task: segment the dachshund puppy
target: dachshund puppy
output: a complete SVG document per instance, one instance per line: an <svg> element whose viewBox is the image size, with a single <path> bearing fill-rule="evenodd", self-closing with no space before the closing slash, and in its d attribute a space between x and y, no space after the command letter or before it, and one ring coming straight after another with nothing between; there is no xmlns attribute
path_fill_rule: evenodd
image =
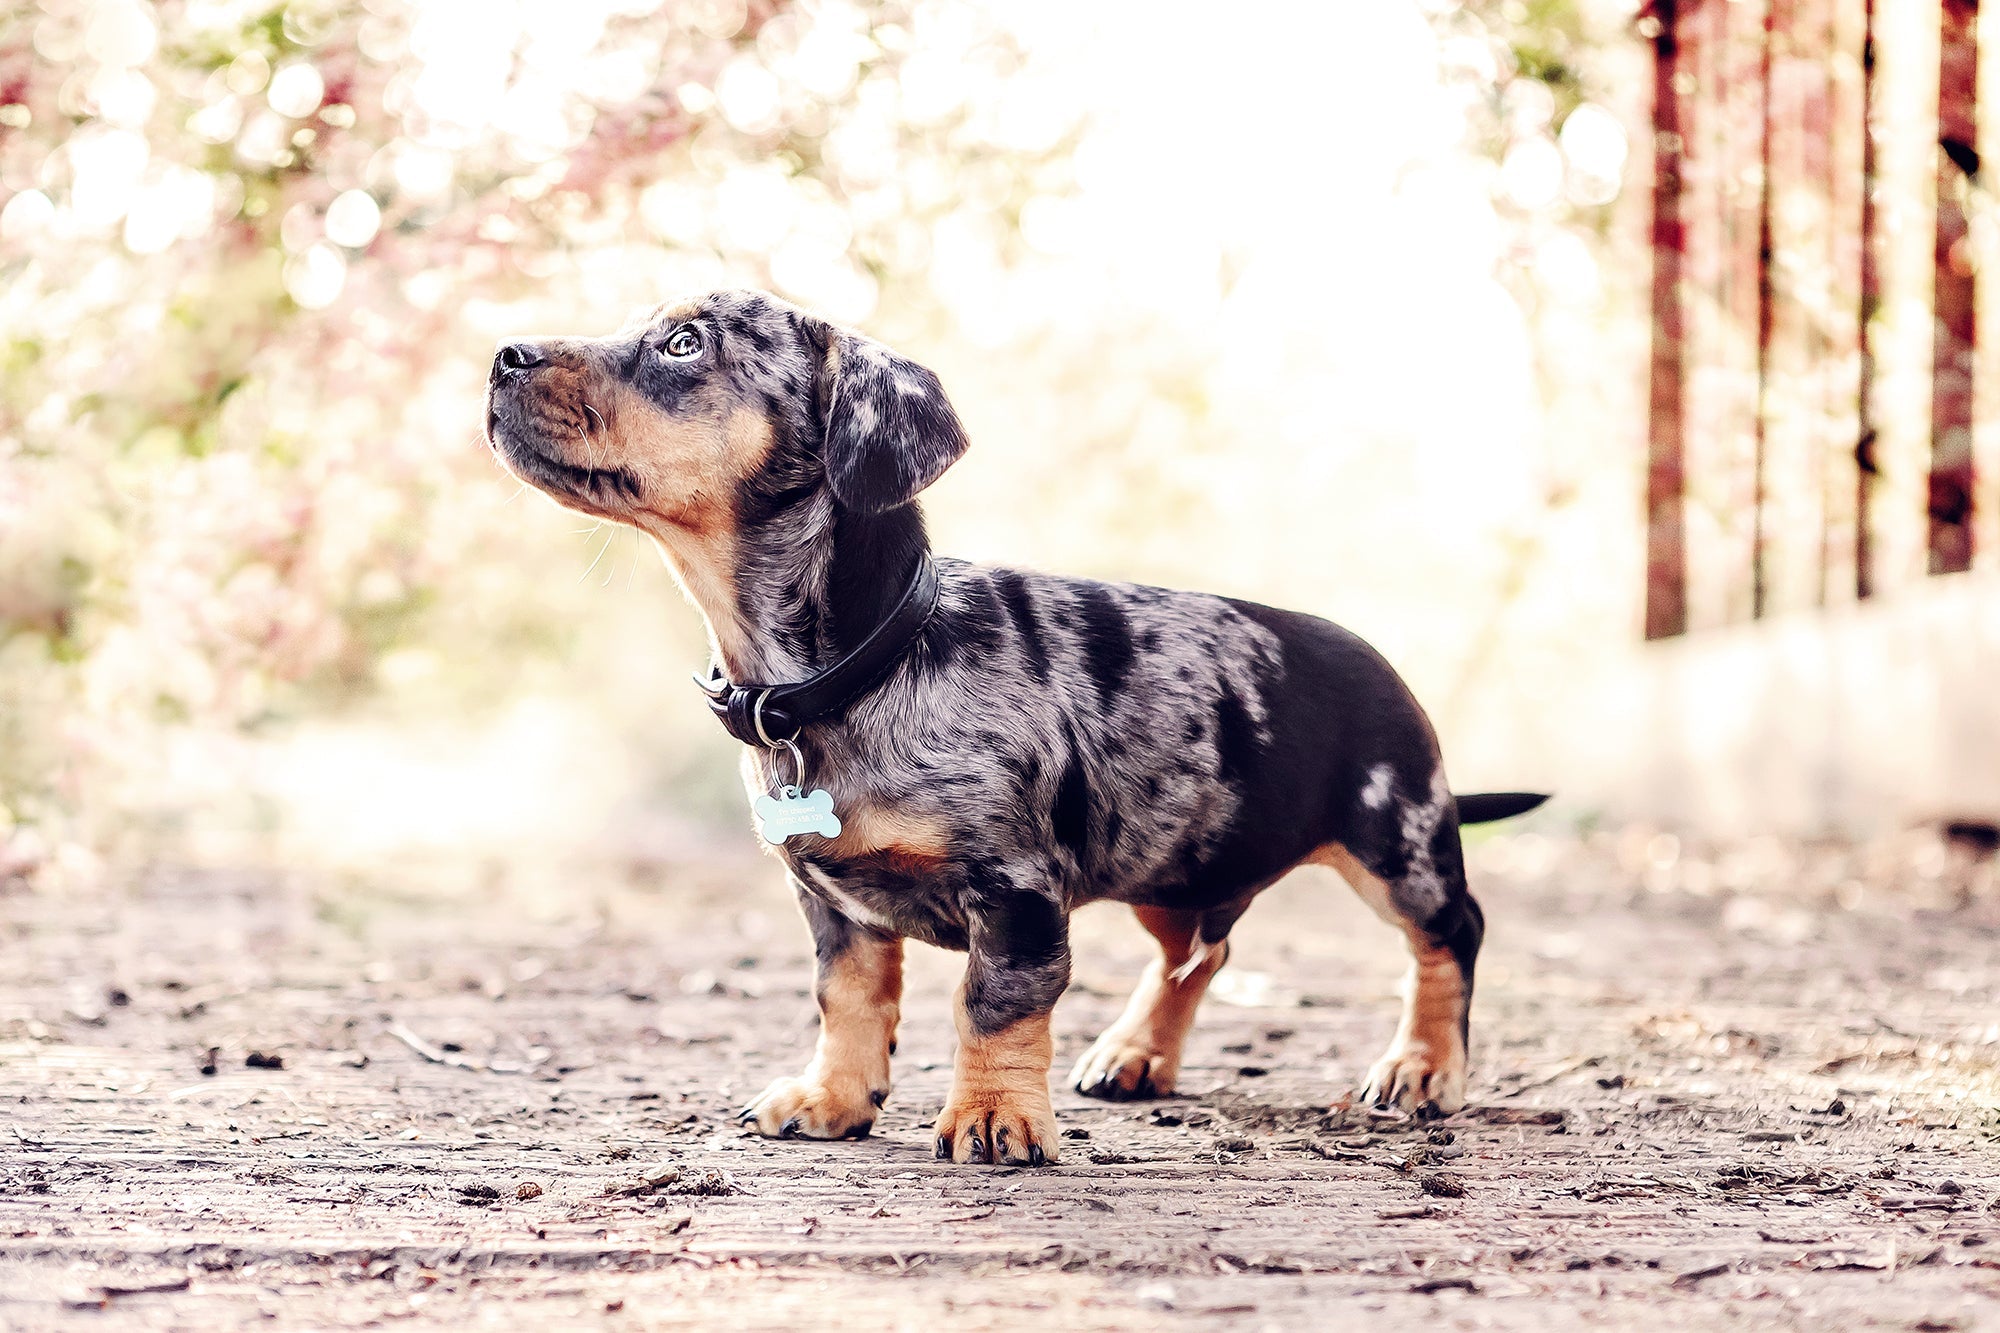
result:
<svg viewBox="0 0 2000 1333"><path fill-rule="evenodd" d="M890 1091L905 937L969 954L954 1008L958 1042L951 1093L936 1123L938 1156L958 1162L1049 1164L1061 1148L1049 1093L1050 1013L1070 978L1069 911L1103 898L1127 903L1160 949L1121 1016L1076 1063L1070 1079L1087 1096L1134 1099L1172 1092L1195 1006L1226 957L1228 932L1259 892L1304 862L1331 867L1407 942L1414 963L1401 1024L1363 1091L1373 1104L1446 1114L1464 1103L1468 1012L1483 915L1466 888L1459 823L1517 812L1540 797L1452 797L1427 717L1385 660L1350 632L1311 616L1218 596L933 560L915 498L967 449L967 437L935 374L883 346L759 292L726 291L666 306L612 337L520 340L500 347L490 374L486 434L506 468L566 506L649 534L706 621L723 681L803 682L875 642L921 584L932 598L857 697L744 757L753 799L808 779L829 794L836 818L778 848L816 943L820 1035L808 1068L771 1084L743 1113L761 1134L828 1139L865 1136Z"/></svg>

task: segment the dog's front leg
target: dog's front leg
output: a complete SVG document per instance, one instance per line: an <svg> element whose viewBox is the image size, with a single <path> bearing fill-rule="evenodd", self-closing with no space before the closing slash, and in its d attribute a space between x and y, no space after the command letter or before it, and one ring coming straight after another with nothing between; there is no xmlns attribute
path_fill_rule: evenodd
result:
<svg viewBox="0 0 2000 1333"><path fill-rule="evenodd" d="M1053 887L1018 883L998 868L972 872L966 902L970 959L956 1001L957 1050L952 1088L937 1122L936 1156L958 1162L1040 1165L1057 1161L1060 1151L1048 1082L1052 1051L1049 1014L1068 982L1070 963L1066 911Z"/></svg>
<svg viewBox="0 0 2000 1333"><path fill-rule="evenodd" d="M891 1089L890 1062L901 1008L903 940L855 924L800 886L799 899L816 941L816 996L822 1022L814 1056L801 1076L776 1079L739 1117L765 1136L830 1139L866 1137Z"/></svg>

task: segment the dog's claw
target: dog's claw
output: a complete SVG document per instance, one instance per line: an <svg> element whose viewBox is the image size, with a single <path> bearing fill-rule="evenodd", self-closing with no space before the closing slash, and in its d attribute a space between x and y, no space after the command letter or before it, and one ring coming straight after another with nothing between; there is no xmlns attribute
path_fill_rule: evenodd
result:
<svg viewBox="0 0 2000 1333"><path fill-rule="evenodd" d="M952 1154L952 1143L949 1137L941 1136L936 1140L935 1155L938 1160L949 1160Z"/></svg>
<svg viewBox="0 0 2000 1333"><path fill-rule="evenodd" d="M800 1127L800 1117L794 1116L785 1121L778 1132L781 1139L788 1139L796 1136Z"/></svg>
<svg viewBox="0 0 2000 1333"><path fill-rule="evenodd" d="M1039 1167L1045 1164L1046 1156L1042 1147L1038 1144L1031 1144L1029 1151L1029 1165Z"/></svg>

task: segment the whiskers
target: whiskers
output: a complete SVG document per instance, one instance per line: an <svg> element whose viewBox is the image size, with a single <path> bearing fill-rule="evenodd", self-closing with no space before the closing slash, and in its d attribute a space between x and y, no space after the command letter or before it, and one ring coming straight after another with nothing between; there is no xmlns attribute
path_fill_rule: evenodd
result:
<svg viewBox="0 0 2000 1333"><path fill-rule="evenodd" d="M592 473L599 470L595 441L597 436L604 432L604 422L597 410L587 402L583 402L586 426L579 434L587 466Z"/></svg>
<svg viewBox="0 0 2000 1333"><path fill-rule="evenodd" d="M605 432L606 424L598 409L585 401L582 405L586 427L578 433L578 441L581 446L587 473L594 478L602 475L597 453L597 437ZM606 539L577 581L581 584L598 567L616 540L617 534L615 529ZM618 561L614 558L599 587L608 587L615 576ZM604 524L600 522L584 532L587 539L603 528ZM636 546L631 568L636 571L637 561ZM638 533L633 532L635 542Z"/></svg>
<svg viewBox="0 0 2000 1333"><path fill-rule="evenodd" d="M602 560L605 554L613 543L616 535L615 531L608 535L590 564L577 580L579 584L588 578ZM594 534L597 528L590 531Z"/></svg>
<svg viewBox="0 0 2000 1333"><path fill-rule="evenodd" d="M600 564L616 542L619 530L624 530L631 539L629 548L630 559L627 565L626 588L630 588L637 569L642 562L643 548L638 530L620 525L607 534L589 565L578 577L577 583L582 584ZM599 583L599 587L609 587L616 575L617 566L622 558L614 558ZM605 523L601 521L586 529L582 528L573 530L573 535L583 535L587 541L604 529Z"/></svg>

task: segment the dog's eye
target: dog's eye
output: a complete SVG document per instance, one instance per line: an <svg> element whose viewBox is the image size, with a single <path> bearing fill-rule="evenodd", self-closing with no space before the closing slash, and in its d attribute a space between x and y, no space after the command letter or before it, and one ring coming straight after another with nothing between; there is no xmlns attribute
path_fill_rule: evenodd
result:
<svg viewBox="0 0 2000 1333"><path fill-rule="evenodd" d="M684 327L675 331L667 340L664 346L665 354L670 358L680 360L690 359L701 354L703 343L698 331L690 327Z"/></svg>

